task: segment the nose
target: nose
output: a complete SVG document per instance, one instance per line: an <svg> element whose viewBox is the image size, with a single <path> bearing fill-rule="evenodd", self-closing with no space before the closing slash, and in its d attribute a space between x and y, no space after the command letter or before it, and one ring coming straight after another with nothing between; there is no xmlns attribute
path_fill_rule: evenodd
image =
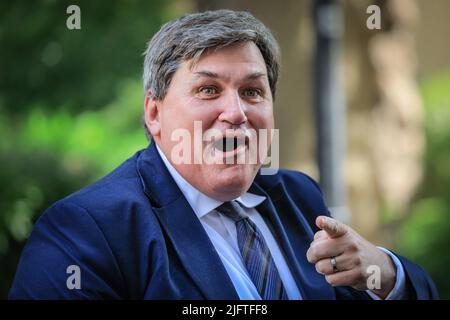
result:
<svg viewBox="0 0 450 320"><path fill-rule="evenodd" d="M233 125L238 125L247 122L247 117L245 113L245 103L241 99L241 98L237 92L232 92L226 96L226 100L223 101L224 105L223 106L223 110L218 119L221 121L227 122Z"/></svg>

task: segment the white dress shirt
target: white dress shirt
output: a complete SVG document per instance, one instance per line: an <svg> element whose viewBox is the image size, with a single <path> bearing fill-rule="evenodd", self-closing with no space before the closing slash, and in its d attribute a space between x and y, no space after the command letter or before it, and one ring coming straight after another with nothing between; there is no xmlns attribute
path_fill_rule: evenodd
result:
<svg viewBox="0 0 450 320"><path fill-rule="evenodd" d="M244 265L238 245L235 223L232 219L214 210L224 202L212 198L202 193L194 187L181 176L171 164L158 146L156 146L159 154L171 175L200 221L217 252L241 300L262 300ZM270 251L284 286L287 295L290 300L298 300L302 298L285 258L271 232L262 217L255 208L258 205L265 200L265 197L246 192L235 200L239 202L245 211L250 220L258 227ZM397 268L397 279L395 287L387 298L393 299L397 299L402 296L397 292L402 292L405 284L403 269L400 262L394 255L381 247L393 258ZM379 297L367 290L373 299L379 299Z"/></svg>

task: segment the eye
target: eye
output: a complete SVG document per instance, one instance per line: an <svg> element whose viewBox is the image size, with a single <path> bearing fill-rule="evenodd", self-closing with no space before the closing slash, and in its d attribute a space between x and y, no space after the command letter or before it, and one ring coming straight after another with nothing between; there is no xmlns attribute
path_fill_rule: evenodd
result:
<svg viewBox="0 0 450 320"><path fill-rule="evenodd" d="M261 90L260 90L256 88L248 88L243 91L243 95L246 97L253 98L255 98L262 95Z"/></svg>
<svg viewBox="0 0 450 320"><path fill-rule="evenodd" d="M200 88L199 91L201 93L208 96L215 95L219 93L217 88L213 86L204 86Z"/></svg>

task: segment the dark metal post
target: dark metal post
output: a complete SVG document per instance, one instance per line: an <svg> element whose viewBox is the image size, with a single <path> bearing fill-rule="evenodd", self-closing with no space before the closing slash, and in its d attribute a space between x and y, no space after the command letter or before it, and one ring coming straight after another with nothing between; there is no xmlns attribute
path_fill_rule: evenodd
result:
<svg viewBox="0 0 450 320"><path fill-rule="evenodd" d="M314 105L316 117L317 147L317 152L320 176L320 183L332 215L343 222L350 223L350 215L346 205L346 194L344 176L344 159L346 150L345 143L345 117L346 111L343 92L338 73L339 42L343 32L343 28L339 2L334 0L313 0L315 35L316 42L314 68Z"/></svg>

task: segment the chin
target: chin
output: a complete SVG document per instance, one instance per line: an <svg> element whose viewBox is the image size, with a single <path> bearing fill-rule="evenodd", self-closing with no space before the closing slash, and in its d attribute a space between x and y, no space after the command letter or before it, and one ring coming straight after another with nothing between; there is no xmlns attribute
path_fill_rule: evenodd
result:
<svg viewBox="0 0 450 320"><path fill-rule="evenodd" d="M222 169L221 168L220 173L214 175L215 183L212 188L217 199L224 201L228 201L234 199L238 197L247 191L253 181L254 177L251 173L250 169L240 166L234 166Z"/></svg>

